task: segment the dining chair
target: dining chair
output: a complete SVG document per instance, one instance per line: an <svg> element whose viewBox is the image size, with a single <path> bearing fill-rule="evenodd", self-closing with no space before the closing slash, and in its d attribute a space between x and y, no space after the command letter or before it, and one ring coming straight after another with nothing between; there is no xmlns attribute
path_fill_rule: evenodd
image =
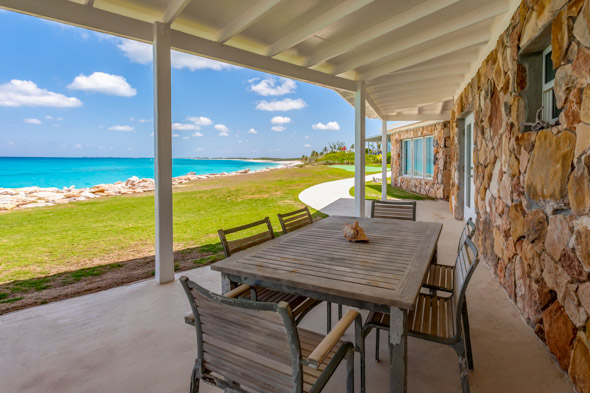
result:
<svg viewBox="0 0 590 393"><path fill-rule="evenodd" d="M451 293L442 294L419 293L413 308L408 314L407 320L408 324L408 335L418 338L451 346L458 354L462 393L469 393L468 369L473 369L473 360L471 352L471 347L468 316L465 298L467 287L475 269L479 262L478 250L470 238L466 237L458 252L454 272L455 290ZM363 326L363 337L367 336L374 327L377 331L390 329L389 314L377 312L370 312ZM378 360L379 346L376 350L376 359Z"/></svg>
<svg viewBox="0 0 590 393"><path fill-rule="evenodd" d="M392 201L372 200L371 205L371 211L370 218L384 218L416 221L416 201Z"/></svg>
<svg viewBox="0 0 590 393"><path fill-rule="evenodd" d="M268 216L261 220L229 229L219 229L218 233L226 258L238 252L265 242L274 239L274 232ZM241 297L248 296L253 300L278 303L283 301L288 303L294 315L296 322L299 323L305 315L321 302L307 297L278 291L261 287L252 287L246 284L242 284L237 288L243 288ZM228 235L233 235L245 231L251 234L257 226L264 229L255 234L231 240L228 240ZM247 293L246 289L250 290Z"/></svg>
<svg viewBox="0 0 590 393"><path fill-rule="evenodd" d="M455 266L450 265L439 264L435 262L430 264L422 286L430 290L433 295L435 291L453 292L454 288L454 274ZM472 239L476 231L476 227L472 219L469 218L463 228L460 237L457 249L458 253L466 238Z"/></svg>
<svg viewBox="0 0 590 393"><path fill-rule="evenodd" d="M286 213L279 213L278 218L284 234L286 234L303 227L313 223L313 221L308 205L305 208ZM326 302L327 306L327 326L326 331L330 331L332 327L332 302ZM341 303L338 306L338 319L341 319L343 310Z"/></svg>
<svg viewBox="0 0 590 393"><path fill-rule="evenodd" d="M279 213L278 218L284 234L286 234L300 228L313 223L313 219L308 206L301 209L286 213Z"/></svg>
<svg viewBox="0 0 590 393"><path fill-rule="evenodd" d="M190 392L195 393L199 391L200 381L214 385L226 392L239 393L265 393L269 392L284 393L313 393L321 391L342 361L346 359L346 387L348 393L354 392L354 349L364 354L362 344L362 320L357 310L351 310L338 322L333 330L326 336L297 327L290 307L286 302L270 303L239 298L240 291L233 291L223 296L211 292L183 276L180 281L188 298L192 312L185 321L195 327L197 340L197 355L191 377ZM345 332L354 321L355 325L355 345L342 339Z"/></svg>

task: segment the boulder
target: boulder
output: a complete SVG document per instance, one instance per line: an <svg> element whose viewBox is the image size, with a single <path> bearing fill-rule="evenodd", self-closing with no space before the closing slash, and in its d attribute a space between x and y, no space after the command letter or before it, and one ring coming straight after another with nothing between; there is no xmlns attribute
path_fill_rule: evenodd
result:
<svg viewBox="0 0 590 393"><path fill-rule="evenodd" d="M581 123L576 126L576 141L574 158L577 158L585 152L590 148L590 125Z"/></svg>
<svg viewBox="0 0 590 393"><path fill-rule="evenodd" d="M574 25L573 34L581 43L587 47L590 47L590 5L588 1L585 1L585 4L580 13Z"/></svg>
<svg viewBox="0 0 590 393"><path fill-rule="evenodd" d="M546 341L550 352L554 354L562 369L567 370L569 368L574 339L576 336L577 329L568 317L562 305L557 300L544 311L542 315L545 332Z"/></svg>
<svg viewBox="0 0 590 393"><path fill-rule="evenodd" d="M562 302L563 301L567 285L572 283L572 279L562 267L558 264L553 261L554 260L545 253L542 257L543 267L543 271L542 276L548 287L556 292L558 300Z"/></svg>
<svg viewBox="0 0 590 393"><path fill-rule="evenodd" d="M567 218L561 214L556 215L549 216L549 224L545 241L545 247L549 255L555 260L559 260L563 251L567 245L571 237L571 232L569 228L569 224Z"/></svg>
<svg viewBox="0 0 590 393"><path fill-rule="evenodd" d="M549 130L543 130L538 133L535 145L529 164L525 181L525 192L528 197L537 202L552 200L553 201L559 201L563 199L566 193L568 176L570 172L573 157L576 138L574 134L565 130L556 136Z"/></svg>
<svg viewBox="0 0 590 393"><path fill-rule="evenodd" d="M555 68L559 67L566 56L569 43L568 24L567 9L564 9L558 13L553 20L552 25L551 39L552 55L552 59L554 67Z"/></svg>
<svg viewBox="0 0 590 393"><path fill-rule="evenodd" d="M584 216L574 221L574 232L573 241L576 253L586 272L590 272L590 217Z"/></svg>
<svg viewBox="0 0 590 393"><path fill-rule="evenodd" d="M570 365L568 372L570 377L578 392L583 393L590 393L590 341L580 330L577 335L573 348ZM588 325L587 332L590 328Z"/></svg>
<svg viewBox="0 0 590 393"><path fill-rule="evenodd" d="M582 282L587 282L589 279L589 272L586 272L580 261L574 252L569 249L564 249L559 259L561 265L564 269L575 281Z"/></svg>
<svg viewBox="0 0 590 393"><path fill-rule="evenodd" d="M578 286L577 294L580 304L584 307L586 311L590 314L590 282L586 282ZM590 331L587 332L590 334Z"/></svg>
<svg viewBox="0 0 590 393"><path fill-rule="evenodd" d="M525 229L524 233L527 239L532 243L539 239L544 239L547 232L547 219L545 213L540 209L536 209L531 212L525 217L524 224Z"/></svg>
<svg viewBox="0 0 590 393"><path fill-rule="evenodd" d="M590 210L590 152L584 155L581 159L576 162L576 166L572 174L568 183L568 195L572 211L576 214L582 214Z"/></svg>
<svg viewBox="0 0 590 393"><path fill-rule="evenodd" d="M581 47L578 52L574 61L572 64L572 75L576 81L577 86L584 87L590 83L590 49L584 48L586 47Z"/></svg>
<svg viewBox="0 0 590 393"><path fill-rule="evenodd" d="M590 86L588 86L583 90L582 99L582 103L580 111L580 120L586 123L590 123Z"/></svg>
<svg viewBox="0 0 590 393"><path fill-rule="evenodd" d="M554 93L557 107L562 108L564 104L567 97L568 97L572 87L576 85L576 81L572 73L572 64L568 64L560 67L559 68L556 73L554 83Z"/></svg>

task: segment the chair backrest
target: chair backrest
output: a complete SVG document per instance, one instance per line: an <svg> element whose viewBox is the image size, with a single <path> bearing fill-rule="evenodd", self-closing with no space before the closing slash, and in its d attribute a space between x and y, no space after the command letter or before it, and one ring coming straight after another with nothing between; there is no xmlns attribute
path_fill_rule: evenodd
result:
<svg viewBox="0 0 590 393"><path fill-rule="evenodd" d="M474 235L476 230L476 226L472 219L470 218L469 218L463 228L458 245L457 251L459 252L459 251L461 247L465 241L466 238L472 239Z"/></svg>
<svg viewBox="0 0 590 393"><path fill-rule="evenodd" d="M459 250L456 261L454 272L454 306L456 329L457 335L460 331L461 312L465 299L466 290L474 271L479 262L479 256L477 248L470 238L466 238Z"/></svg>
<svg viewBox="0 0 590 393"><path fill-rule="evenodd" d="M237 252L273 239L274 237L274 233L269 217L266 217L262 220L226 230L218 230L218 232L225 255L227 257ZM264 230L259 233L245 237L229 241L227 239L227 235L248 230L258 226L264 226Z"/></svg>
<svg viewBox="0 0 590 393"><path fill-rule="evenodd" d="M223 389L234 391L285 393L302 392L303 380L301 362L301 350L296 328L288 304L284 302L276 303L257 302L238 298L228 298L212 293L183 276L180 281L188 297L195 320L197 343L196 377L211 381Z"/></svg>
<svg viewBox="0 0 590 393"><path fill-rule="evenodd" d="M389 201L373 200L371 206L371 218L385 218L416 221L416 201Z"/></svg>
<svg viewBox="0 0 590 393"><path fill-rule="evenodd" d="M287 213L278 214L278 218L279 220L284 234L286 234L307 225L314 223L309 209L307 206L305 208L294 211Z"/></svg>

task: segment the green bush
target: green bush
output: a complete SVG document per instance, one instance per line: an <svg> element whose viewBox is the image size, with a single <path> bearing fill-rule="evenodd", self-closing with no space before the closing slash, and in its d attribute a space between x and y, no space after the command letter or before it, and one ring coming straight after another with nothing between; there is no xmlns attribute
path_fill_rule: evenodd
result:
<svg viewBox="0 0 590 393"><path fill-rule="evenodd" d="M347 164L351 165L354 164L354 159L355 153L351 152L335 152L331 153L328 153L322 156L317 157L316 161L319 163L328 165L339 164ZM365 154L365 160L366 164L374 165L376 164L381 165L381 155L373 155ZM387 153L387 159L388 165L391 161L391 153Z"/></svg>

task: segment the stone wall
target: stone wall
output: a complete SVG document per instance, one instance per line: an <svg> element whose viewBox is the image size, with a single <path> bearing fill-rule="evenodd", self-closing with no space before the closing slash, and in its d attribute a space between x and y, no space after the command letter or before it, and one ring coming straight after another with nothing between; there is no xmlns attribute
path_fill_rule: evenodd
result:
<svg viewBox="0 0 590 393"><path fill-rule="evenodd" d="M499 38L495 49L487 57L474 77L455 101L451 117L452 161L451 208L456 218L462 218L463 168L461 153L462 119L470 112L474 113L475 147L474 154L477 226L477 240L482 258L489 266L535 332L547 345L580 392L590 392L590 206L590 0L524 0L512 18L509 27ZM563 107L558 124L536 132L524 124L525 120L533 118L536 111L527 99L527 85L541 70L531 68L523 58L533 45L537 48L550 43L553 49L552 58L557 72L554 91L558 107Z"/></svg>
<svg viewBox="0 0 590 393"><path fill-rule="evenodd" d="M450 123L448 121L393 133L391 137L392 160L391 163L392 185L400 188L431 197L445 200L449 197L451 173L450 169L451 165L451 152ZM432 179L424 179L407 177L401 176L401 141L404 139L428 136L433 135L434 153L434 173Z"/></svg>

